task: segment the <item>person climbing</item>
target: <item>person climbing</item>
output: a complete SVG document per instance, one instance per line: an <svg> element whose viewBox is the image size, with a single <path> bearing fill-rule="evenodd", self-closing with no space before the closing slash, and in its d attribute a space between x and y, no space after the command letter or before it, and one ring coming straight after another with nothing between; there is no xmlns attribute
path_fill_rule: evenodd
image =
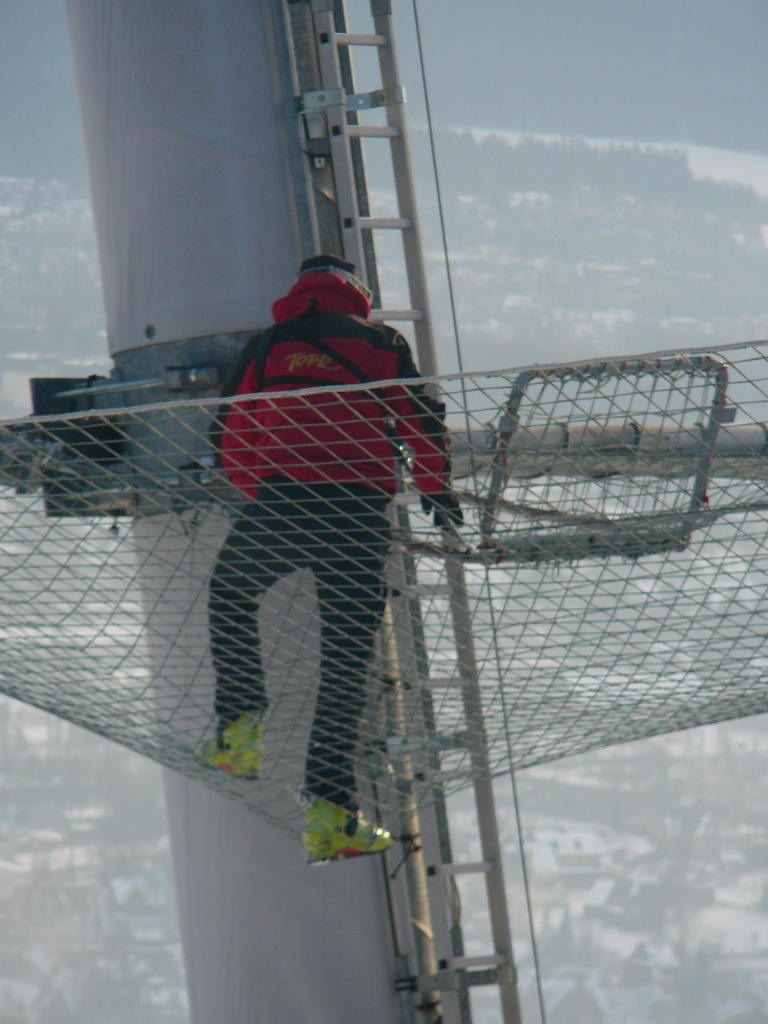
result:
<svg viewBox="0 0 768 1024"><path fill-rule="evenodd" d="M308 862L313 863L384 851L391 845L391 835L361 817L353 759L366 697L366 670L385 605L385 566L390 530L385 507L397 488L391 427L413 453L413 473L426 509L433 509L437 525L462 522L461 509L450 485L443 405L412 380L419 375L406 340L393 328L370 322L371 292L356 278L354 265L335 256L321 255L304 261L291 291L272 306L274 326L250 338L221 394L232 399L222 405L212 423L212 440L225 473L247 500L232 523L209 583L209 626L216 687L217 736L197 751L201 763L247 778L257 777L263 760L265 714L268 708L256 615L259 600L274 581L300 567L313 569L322 624L320 682L306 759L304 788L309 801L303 838ZM377 387L339 391L332 389L375 382ZM311 394L291 395L291 391L314 388Z"/></svg>

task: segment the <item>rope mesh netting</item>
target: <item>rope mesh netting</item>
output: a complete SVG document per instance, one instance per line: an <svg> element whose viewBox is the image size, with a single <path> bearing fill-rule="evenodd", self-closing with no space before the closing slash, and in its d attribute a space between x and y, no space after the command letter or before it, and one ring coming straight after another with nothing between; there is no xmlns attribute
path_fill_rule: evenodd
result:
<svg viewBox="0 0 768 1024"><path fill-rule="evenodd" d="M768 342L711 351L453 377L439 380L453 442L453 485L461 499L465 523L456 530L435 528L409 478L410 451L395 439L403 486L386 519L365 517L342 493L283 494L261 523L258 543L242 546L222 586L219 553L230 526L243 522L243 500L210 461L206 427L220 400L172 402L7 423L0 427L0 548L4 612L0 643L0 690L91 729L220 790L295 832L302 823L298 801L308 746L314 745L315 771L331 776L355 732L358 785L366 796L374 789L385 814L397 806L404 776L427 801L436 782L449 792L467 785L477 771L504 772L615 743L768 710L767 631ZM218 654L218 701L258 705L264 712L264 760L258 780L242 779L198 764L195 752L214 735L215 672L212 665L209 602ZM329 388L290 392L292 408L322 410ZM385 611L380 583L360 539L378 552L389 549ZM485 738L471 701L478 683ZM360 692L346 682L364 671L366 684ZM262 410L281 395L258 396ZM487 742L488 764L474 755Z"/></svg>

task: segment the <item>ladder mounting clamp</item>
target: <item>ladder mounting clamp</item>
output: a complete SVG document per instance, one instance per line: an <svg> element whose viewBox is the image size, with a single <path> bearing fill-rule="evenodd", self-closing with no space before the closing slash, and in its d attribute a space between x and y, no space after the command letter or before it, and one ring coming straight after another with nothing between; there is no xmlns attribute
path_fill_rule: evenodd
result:
<svg viewBox="0 0 768 1024"><path fill-rule="evenodd" d="M465 991L469 988L498 985L500 980L498 968L489 968L478 970L442 970L430 975L420 975L419 981L423 990L435 989L439 991Z"/></svg>
<svg viewBox="0 0 768 1024"><path fill-rule="evenodd" d="M399 86L391 88L383 88L369 92L349 95L346 100L346 106L348 110L354 110L372 109L405 103L405 89Z"/></svg>
<svg viewBox="0 0 768 1024"><path fill-rule="evenodd" d="M399 992L406 991L413 992L417 991L418 985L418 980L416 976L412 975L408 975L404 977L398 977L395 982L395 991Z"/></svg>
<svg viewBox="0 0 768 1024"><path fill-rule="evenodd" d="M401 87L383 88L370 92L347 95L342 88L332 88L305 92L296 99L298 113L317 111L332 106L343 106L350 111L370 109L393 105L405 102L405 90Z"/></svg>
<svg viewBox="0 0 768 1024"><path fill-rule="evenodd" d="M339 88L331 88L327 89L310 91L304 93L296 99L298 112L316 111L331 106L344 105L345 101L345 93L343 89Z"/></svg>

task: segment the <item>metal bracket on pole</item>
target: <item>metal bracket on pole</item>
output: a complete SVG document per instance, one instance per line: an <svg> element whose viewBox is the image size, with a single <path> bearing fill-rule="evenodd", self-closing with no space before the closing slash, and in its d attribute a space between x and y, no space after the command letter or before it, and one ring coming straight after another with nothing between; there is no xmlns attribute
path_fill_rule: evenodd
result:
<svg viewBox="0 0 768 1024"><path fill-rule="evenodd" d="M499 970L495 967L477 970L442 970L433 975L418 979L421 985L430 987L442 992L450 991L455 992L462 992L474 987L494 986L499 984Z"/></svg>
<svg viewBox="0 0 768 1024"><path fill-rule="evenodd" d="M403 87L399 87L382 88L370 92L355 94L347 97L347 110L355 110L373 109L405 103L405 91Z"/></svg>
<svg viewBox="0 0 768 1024"><path fill-rule="evenodd" d="M405 102L405 90L401 87L394 89L387 89L383 88L369 92L347 95L342 88L333 88L306 92L296 100L299 112L306 112L337 105L344 105L348 111L356 111L390 106L392 104Z"/></svg>

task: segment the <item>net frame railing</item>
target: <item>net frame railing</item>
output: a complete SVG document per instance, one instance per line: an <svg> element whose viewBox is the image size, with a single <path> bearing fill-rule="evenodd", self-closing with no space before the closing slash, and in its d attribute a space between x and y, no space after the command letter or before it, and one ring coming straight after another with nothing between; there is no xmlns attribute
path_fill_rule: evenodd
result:
<svg viewBox="0 0 768 1024"><path fill-rule="evenodd" d="M454 485L462 495L466 523L455 534L436 529L421 509L412 482L395 499L407 513L385 540L416 562L419 581L410 597L419 599L429 671L412 682L430 691L436 721L429 735L418 714L410 715L397 749L409 751L423 801L437 783L450 792L473 781L446 580L446 555L464 561L476 644L490 769L495 774L623 741L768 710L766 634L768 428L768 343L752 343L723 349L439 378L454 442ZM213 728L212 681L206 617L208 580L230 518L243 512L238 495L207 460L206 426L220 399L99 410L0 424L0 569L4 582L4 625L0 638L0 690L104 735L218 789L292 831L301 827L297 791L317 693L319 620L305 558L295 559L295 573L270 591L262 654L273 693L266 723L267 767L259 781L243 780L199 766L194 752ZM361 788L374 778L385 811L396 809L386 723L386 681L372 660L359 752ZM291 391L290 400L317 411L330 389ZM354 558L341 572L345 592L358 583ZM332 389L351 403L371 386ZM406 468L413 454L400 444L398 454ZM347 613L347 632L355 630L355 608Z"/></svg>

